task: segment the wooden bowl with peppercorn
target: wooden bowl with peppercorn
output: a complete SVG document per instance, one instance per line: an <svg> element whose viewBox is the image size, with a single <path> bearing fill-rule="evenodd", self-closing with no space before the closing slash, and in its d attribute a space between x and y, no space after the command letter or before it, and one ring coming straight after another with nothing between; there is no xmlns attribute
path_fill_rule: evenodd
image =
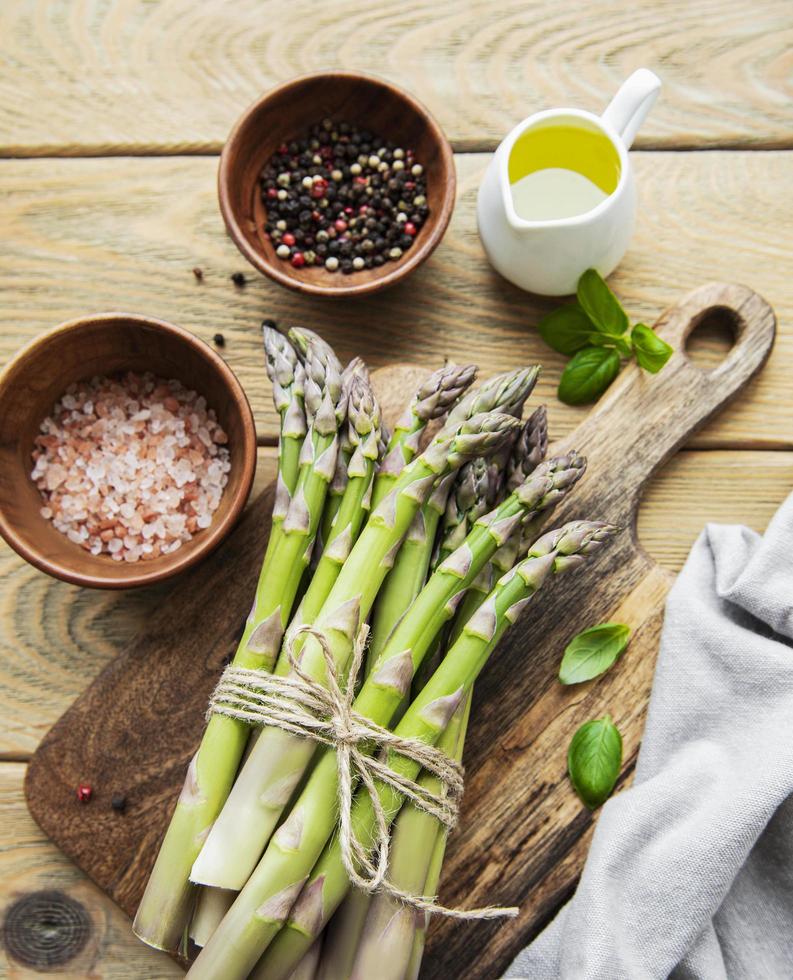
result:
<svg viewBox="0 0 793 980"><path fill-rule="evenodd" d="M236 124L225 145L220 162L218 181L220 207L228 232L247 261L273 280L300 292L333 298L367 294L396 283L423 262L438 245L449 223L455 200L456 179L452 149L436 121L414 97L388 82L358 73L341 71L305 75L277 87L251 106Z"/></svg>
<svg viewBox="0 0 793 980"><path fill-rule="evenodd" d="M231 531L247 500L255 473L257 450L253 415L241 385L225 361L202 340L182 328L148 317L117 312L73 319L32 341L0 373L0 534L27 561L51 575L80 586L118 589L160 582L192 566L212 551Z"/></svg>

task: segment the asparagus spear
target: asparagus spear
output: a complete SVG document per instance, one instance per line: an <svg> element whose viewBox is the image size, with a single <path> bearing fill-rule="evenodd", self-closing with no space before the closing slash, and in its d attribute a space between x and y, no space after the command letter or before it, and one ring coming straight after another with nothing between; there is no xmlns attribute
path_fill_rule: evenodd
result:
<svg viewBox="0 0 793 980"><path fill-rule="evenodd" d="M430 566L435 538L453 479L453 474L449 474L446 478L438 483L428 501L417 514L397 554L393 567L389 573L377 598L373 613L366 669L367 675L380 655L391 634L425 584Z"/></svg>
<svg viewBox="0 0 793 980"><path fill-rule="evenodd" d="M481 519L464 544L439 568L390 639L374 671L364 683L354 703L356 712L382 725L388 725L409 690L412 676L437 631L452 614L454 595L460 594L466 580L472 576L523 519L551 506L576 483L584 469L584 461L574 453L548 462L494 512ZM335 825L334 803L338 790L338 776L335 753L329 749L323 751L305 786L293 804L290 815L273 838L255 870L252 861L245 876L248 882L237 903L254 903L253 908L269 907L284 890L285 880L293 888L311 869ZM249 843L259 824L249 811L244 838ZM272 937L281 925L279 919L259 927ZM299 839L296 845L291 828L297 820L299 827ZM307 740L297 740L296 750L306 751ZM260 800L262 795L249 788L249 800ZM250 756L255 754L262 737ZM245 852L250 859L251 850Z"/></svg>
<svg viewBox="0 0 793 980"><path fill-rule="evenodd" d="M348 963L345 972L335 974L357 980L368 980L375 975L380 980L402 980L407 970L412 952L417 919L426 915L402 904L384 891L373 895L358 945L352 949L352 961ZM424 895L430 862L439 838L446 835L446 829L430 814L408 801L402 808L395 823L390 850L389 881L396 887L409 894ZM471 704L470 689L436 744L449 757L461 763ZM420 786L436 796L442 792L442 781L434 774L424 771L417 780ZM332 938L330 932L324 944L323 958L329 957Z"/></svg>
<svg viewBox="0 0 793 980"><path fill-rule="evenodd" d="M340 443L335 472L329 487L321 524L320 537L323 547L329 542L332 524L341 502L348 480L348 466L355 447L345 426L340 431ZM368 367L360 357L354 357L342 371L342 386L348 396L353 377L359 376L370 388Z"/></svg>
<svg viewBox="0 0 793 980"><path fill-rule="evenodd" d="M375 607L366 669L368 674L391 633L425 582L437 529L447 500L446 510L443 517L444 539L434 562L435 566L452 552L464 539L474 521L488 510L483 485L487 481L488 463L484 458L468 461L453 480L439 486L421 512L398 554L393 568L385 582ZM454 409L456 417L463 418L468 411L491 410L504 411L511 414L520 408L536 381L538 368L518 370L491 380L467 397L464 405ZM505 439L503 447L494 456L510 453L512 440Z"/></svg>
<svg viewBox="0 0 793 980"><path fill-rule="evenodd" d="M418 980L422 962L430 916L427 911L422 915L415 918L415 930L408 965L404 974L405 980ZM448 833L444 828L437 836L428 866L423 895L436 895L441 876L448 838Z"/></svg>
<svg viewBox="0 0 793 980"><path fill-rule="evenodd" d="M261 965L270 980L282 980L288 976L317 937L350 888L338 836L329 841L332 831L325 835L325 848L307 879L302 869L295 875L294 861L286 862L280 888L264 903L259 901L259 866L193 967L194 980L222 975L229 980L243 979L271 943ZM435 744L504 633L551 573L573 568L616 530L601 523L577 522L543 535L530 549L529 557L504 576L472 619L428 683L411 704L395 731L396 735ZM274 840L284 854L293 857L318 841L309 841L308 812L298 803ZM352 831L364 848L370 847L377 823L373 802L367 793L357 793L352 810ZM389 826L400 809L404 797L392 787L376 779L377 797ZM419 774L419 763L389 750L386 761L397 775L413 781ZM323 764L324 758L312 774L312 779ZM278 932L287 915L286 926Z"/></svg>
<svg viewBox="0 0 793 980"><path fill-rule="evenodd" d="M494 481L491 469L493 462L479 458L466 463L458 472L449 495L441 529L441 541L434 557L434 568L462 544L473 523L496 502L496 491L505 483L497 466L498 479ZM323 959L329 980L336 976L348 976L372 898L368 893L353 889L346 897L333 919L330 928L334 935L334 941L325 945ZM435 638L416 674L414 690L418 691L437 666L444 647L444 629ZM369 648L368 673L381 652L384 644L378 647L371 641ZM400 551L399 560L407 546L407 542ZM390 576L385 585L384 594L391 581ZM507 444L510 454L513 448ZM497 455L503 455L503 448Z"/></svg>
<svg viewBox="0 0 793 980"><path fill-rule="evenodd" d="M488 511L490 482L487 460L479 458L468 462L459 472L448 498L444 516L436 563L439 564L463 542L476 520Z"/></svg>
<svg viewBox="0 0 793 980"><path fill-rule="evenodd" d="M547 413L545 406L540 406L531 415L524 424L517 437L507 464L506 477L506 486L510 491L523 482L545 458L548 444Z"/></svg>
<svg viewBox="0 0 793 980"><path fill-rule="evenodd" d="M369 611L394 556L415 515L429 495L435 482L470 458L495 450L517 423L511 416L492 413L476 416L467 421L444 427L426 450L403 470L390 493L373 512L346 560L314 624L327 635L337 669L343 671L351 655L354 641ZM201 851L201 863L193 867L192 881L238 890L244 884L262 852L291 793L311 759L316 744L278 729L264 728L234 785L234 800L217 819L225 830L212 833ZM308 636L302 649L301 670L318 680L326 678L324 653L315 638ZM285 675L292 669L283 649L275 670ZM211 841L212 853L207 853Z"/></svg>
<svg viewBox="0 0 793 980"><path fill-rule="evenodd" d="M473 382L477 370L475 365L460 366L449 364L437 370L421 384L405 411L396 424L388 444L388 448L374 484L372 499L372 509L376 508L390 491L403 467L413 459L418 452L420 439L429 421L443 416ZM457 418L460 422L478 412L472 411ZM490 411L494 406L480 411Z"/></svg>
<svg viewBox="0 0 793 980"><path fill-rule="evenodd" d="M365 515L364 502L371 485L379 449L379 407L369 384L359 374L350 378L348 408L350 442L355 448L349 464L350 476L328 541L307 590L285 634L284 645L291 644L301 626L314 622L339 575L342 567L358 537ZM249 785L245 774L252 772L257 763L245 760L239 777L231 788L226 803L215 821L191 871L192 880L224 889L223 881L228 881L230 850L247 846L245 835L238 836L237 820L246 812L249 820L258 820L261 801L254 803L250 813ZM254 746L250 754L258 752Z"/></svg>
<svg viewBox="0 0 793 980"><path fill-rule="evenodd" d="M204 947L233 903L237 893L232 891L214 888L199 888L196 906L190 924L189 938L199 947Z"/></svg>
<svg viewBox="0 0 793 980"><path fill-rule="evenodd" d="M341 369L332 351L320 340L301 338L305 372L304 399L308 428L299 457L299 473L294 493L288 501L277 497L273 515L277 543L264 562L265 569L259 581L254 602L234 658L235 665L252 669L272 669L319 521L329 481L333 473L338 442L336 426L347 410L342 402ZM191 868L212 825L228 795L250 732L248 726L234 719L217 715L210 719L197 752L189 766L184 786L132 926L137 936L150 945L171 951L177 948L192 911L193 894L189 878ZM268 333L268 342L274 352L277 338ZM286 357L286 347L277 348ZM275 392L280 397L283 386Z"/></svg>
<svg viewBox="0 0 793 980"><path fill-rule="evenodd" d="M520 417L524 403L533 389L540 374L540 365L535 365L518 369L495 376L487 380L477 389L470 391L449 410L448 423L453 423L472 414L490 410L497 405L500 411Z"/></svg>

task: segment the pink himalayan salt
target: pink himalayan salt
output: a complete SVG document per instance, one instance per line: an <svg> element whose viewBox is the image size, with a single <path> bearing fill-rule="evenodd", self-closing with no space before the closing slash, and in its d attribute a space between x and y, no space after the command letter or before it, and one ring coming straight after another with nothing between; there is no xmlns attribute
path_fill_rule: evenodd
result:
<svg viewBox="0 0 793 980"><path fill-rule="evenodd" d="M175 551L202 529L209 527L227 482L230 465L227 436L204 398L175 380L166 381L148 373L141 375L130 372L119 378L96 377L70 386L41 425L33 453L34 466L31 476L44 499L41 515L76 544L95 555L106 554L117 561L149 560Z"/></svg>

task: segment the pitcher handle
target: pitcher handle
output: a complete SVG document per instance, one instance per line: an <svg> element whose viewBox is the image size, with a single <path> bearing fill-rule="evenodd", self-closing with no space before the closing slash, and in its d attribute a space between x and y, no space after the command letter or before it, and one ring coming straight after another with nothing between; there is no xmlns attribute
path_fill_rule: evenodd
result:
<svg viewBox="0 0 793 980"><path fill-rule="evenodd" d="M625 80L602 115L602 119L615 130L629 150L639 128L656 101L661 87L661 80L651 71L642 67Z"/></svg>

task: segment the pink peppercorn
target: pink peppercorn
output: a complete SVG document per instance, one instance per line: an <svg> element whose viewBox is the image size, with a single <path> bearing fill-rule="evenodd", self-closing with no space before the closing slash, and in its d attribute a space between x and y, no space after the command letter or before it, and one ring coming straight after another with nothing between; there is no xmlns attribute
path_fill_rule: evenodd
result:
<svg viewBox="0 0 793 980"><path fill-rule="evenodd" d="M340 218L334 222L334 226L337 231L341 233L347 230L347 222Z"/></svg>
<svg viewBox="0 0 793 980"><path fill-rule="evenodd" d="M293 234L289 232L285 232L282 236L281 240L283 244L291 247L295 245L295 239Z"/></svg>
<svg viewBox="0 0 793 980"><path fill-rule="evenodd" d="M85 804L89 802L92 796L92 787L86 783L80 783L77 788L76 793L77 798L81 803Z"/></svg>
<svg viewBox="0 0 793 980"><path fill-rule="evenodd" d="M306 261L304 255L300 252L296 252L291 259L291 263L295 268L299 268L304 266Z"/></svg>
<svg viewBox="0 0 793 980"><path fill-rule="evenodd" d="M415 226L412 222L407 222L404 226L404 233L410 236L415 236L417 230Z"/></svg>
<svg viewBox="0 0 793 980"><path fill-rule="evenodd" d="M277 199L277 195L278 193L276 188L269 188L267 192L267 197L272 200Z"/></svg>
<svg viewBox="0 0 793 980"><path fill-rule="evenodd" d="M313 185L310 192L311 196L316 199L321 199L324 195L327 189L327 181L323 179L319 179L314 181Z"/></svg>

